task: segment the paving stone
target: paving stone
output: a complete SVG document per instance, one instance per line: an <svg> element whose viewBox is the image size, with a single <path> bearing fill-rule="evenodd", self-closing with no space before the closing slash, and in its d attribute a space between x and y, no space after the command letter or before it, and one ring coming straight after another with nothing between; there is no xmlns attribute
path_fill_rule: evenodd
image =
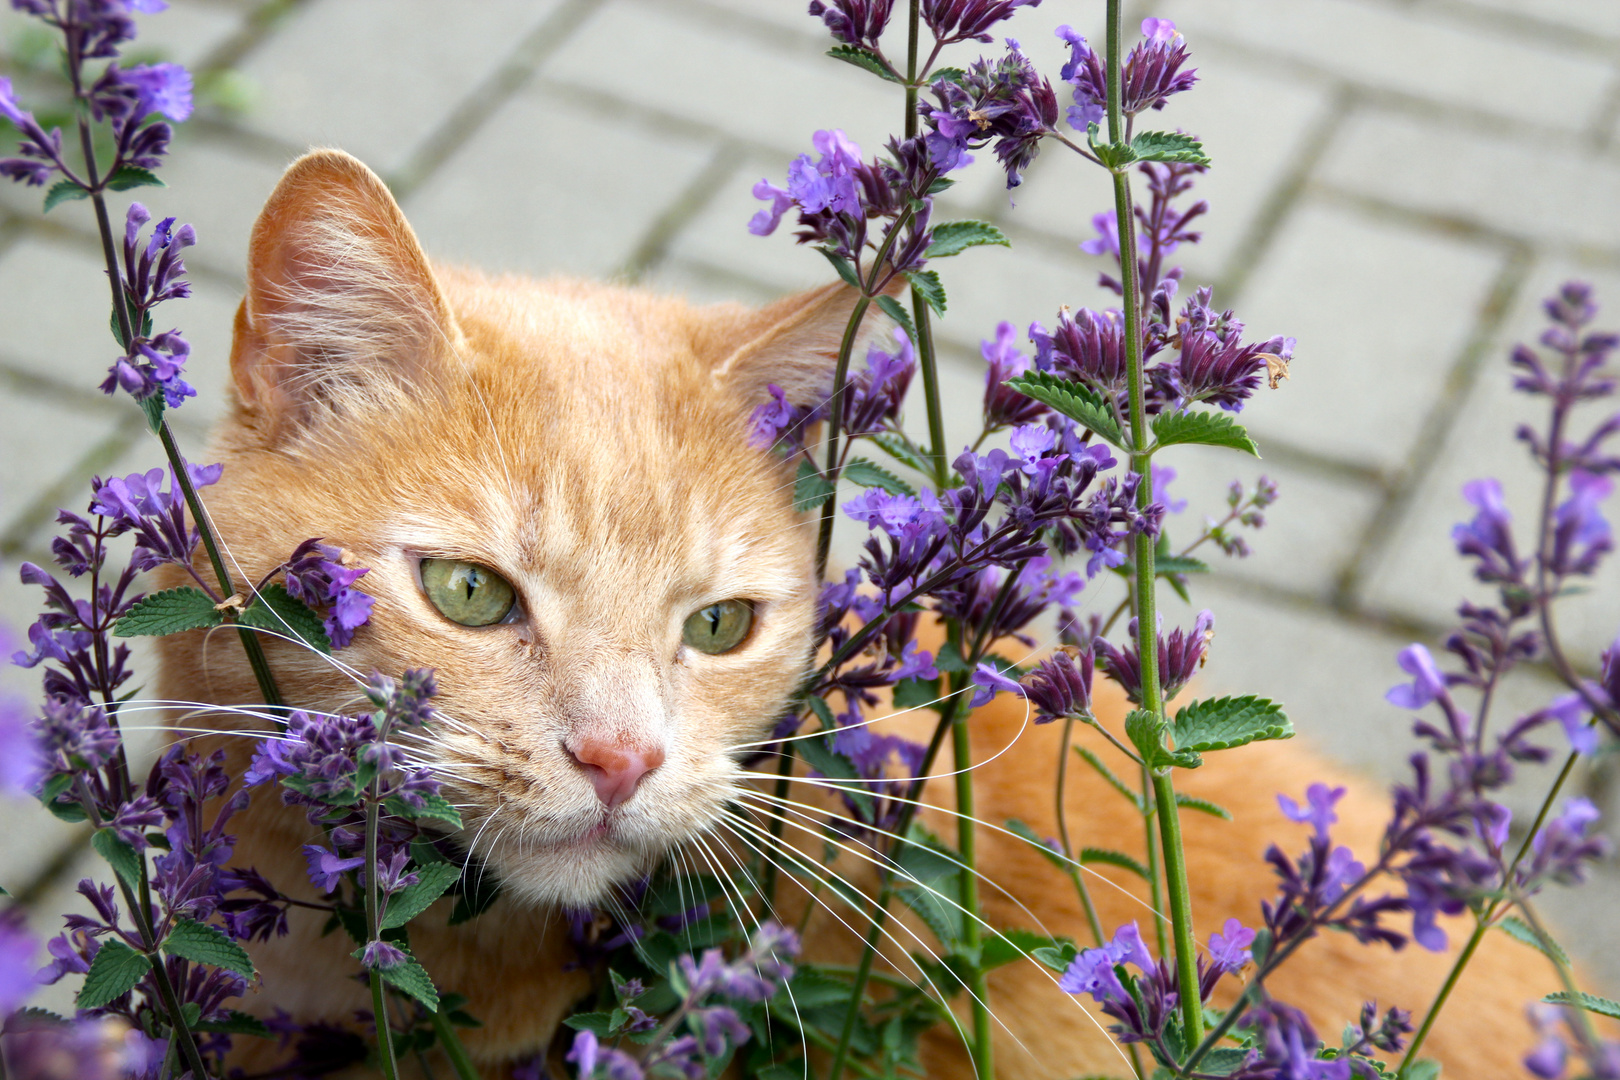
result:
<svg viewBox="0 0 1620 1080"><path fill-rule="evenodd" d="M1467 0L1467 5L1454 9L1452 13L1465 10L1469 7L1539 20L1562 25L1590 36L1620 37L1620 5L1609 3L1593 3L1588 0ZM1427 0L1430 6L1441 7L1431 0Z"/></svg>
<svg viewBox="0 0 1620 1080"><path fill-rule="evenodd" d="M107 435L109 417L101 413L88 414L65 403L22 391L8 392L5 423L0 423L0 534L10 530L19 514L26 511L75 465L81 447L89 447ZM0 650L0 659L9 658L10 651Z"/></svg>
<svg viewBox="0 0 1620 1080"><path fill-rule="evenodd" d="M158 18L137 16L138 37L125 51L130 63L172 61L191 66L203 59L242 25L246 12L217 3L170 0L168 9ZM39 21L14 10L8 5L0 14L0 51L13 55L24 36L30 42L40 37L41 25ZM43 29L54 40L59 40L54 31Z"/></svg>
<svg viewBox="0 0 1620 1080"><path fill-rule="evenodd" d="M1560 138L1487 134L1458 125L1367 109L1352 117L1326 156L1317 175L1323 181L1352 192L1473 225L1572 248L1620 249L1620 201L1612 197L1620 187L1620 162Z"/></svg>
<svg viewBox="0 0 1620 1080"><path fill-rule="evenodd" d="M279 26L268 43L253 52L240 70L259 84L266 107L251 117L247 126L298 147L318 145L344 148L385 174L396 167L503 61L513 47L557 7L558 0L483 0L473 7L447 0L320 0L306 5Z"/></svg>
<svg viewBox="0 0 1620 1080"><path fill-rule="evenodd" d="M1360 466L1394 470L1402 464L1423 419L1457 359L1503 258L1489 248L1380 221L1343 208L1307 203L1255 271L1240 311L1254 339L1280 333L1299 338L1290 381L1277 393L1261 393L1245 412L1245 423L1260 436L1280 437L1293 445Z"/></svg>
<svg viewBox="0 0 1620 1080"><path fill-rule="evenodd" d="M1579 130L1598 109L1613 76L1610 65L1548 44L1394 5L1337 0L1179 0L1161 6L1163 16L1175 19L1196 51L1202 36L1231 40L1309 64L1348 80L1517 119L1539 127L1555 123Z"/></svg>
<svg viewBox="0 0 1620 1080"><path fill-rule="evenodd" d="M69 247L30 237L0 254L0 294L8 298L8 309L22 315L0 342L0 352L18 366L71 387L83 389L98 387L118 350L108 331L108 302L104 264L90 248ZM221 410L228 371L231 328L239 295L205 280L193 280L193 297L159 306L154 315L158 328L178 325L192 346L186 379L198 390L198 397L188 402L175 418L194 425L207 422Z"/></svg>
<svg viewBox="0 0 1620 1080"><path fill-rule="evenodd" d="M145 189L132 193L158 217L172 215L196 228L199 244L186 252L188 266L205 267L237 281L245 280L248 243L254 221L284 170L285 163L264 161L214 141L198 137L182 140L162 171L168 187Z"/></svg>
<svg viewBox="0 0 1620 1080"><path fill-rule="evenodd" d="M1137 118L1139 127L1185 130L1199 135L1215 165L1180 202L1183 206L1203 197L1212 209L1198 224L1204 240L1175 252L1174 261L1186 264L1190 279L1204 280L1223 272L1264 202L1292 170L1313 129L1326 121L1330 95L1326 89L1248 65L1227 51L1211 48L1197 53L1200 82L1194 91L1174 97L1164 111ZM1112 211L1112 188L1105 172L1059 146L1044 150L1039 169L1014 195L1015 208L1001 215L1006 222L1079 242L1097 235L1090 221L1095 213ZM1149 199L1143 177L1133 174L1133 190L1140 205Z"/></svg>
<svg viewBox="0 0 1620 1080"><path fill-rule="evenodd" d="M486 125L460 155L407 200L406 211L428 251L436 258L466 262L488 269L543 274L560 272L607 275L625 264L657 218L711 160L712 148L636 124L604 124L601 118L543 93L516 96ZM513 138L513 132L543 132L544 138ZM659 178L649 189L648 177Z"/></svg>
<svg viewBox="0 0 1620 1080"><path fill-rule="evenodd" d="M875 153L891 132L887 117L900 117L902 106L897 88L859 70L824 59L813 50L766 41L729 41L667 11L624 0L610 0L579 28L571 42L541 69L545 77L596 90L779 149L785 155L771 173L783 172L791 155L809 150L811 133L819 128L841 127L869 154Z"/></svg>
<svg viewBox="0 0 1620 1080"><path fill-rule="evenodd" d="M1455 430L1413 498L1409 511L1390 536L1381 559L1368 576L1364 600L1375 608L1449 624L1458 598L1468 596L1485 601L1493 592L1472 579L1469 566L1456 556L1449 539L1452 525L1473 518L1474 510L1460 495L1463 483L1485 477L1497 477L1519 528L1519 550L1530 551L1534 540L1527 533L1540 505L1540 481L1524 449L1512 434L1520 423L1545 426L1544 401L1511 390L1507 355L1513 342L1532 342L1545 326L1538 302L1564 281L1577 278L1594 282L1604 307L1599 326L1620 326L1620 274L1558 263L1539 266L1522 290L1514 313L1482 367L1471 394L1459 407ZM1597 653L1615 639L1620 627L1615 598L1620 595L1620 561L1611 556L1585 594L1568 598L1560 606L1560 629L1574 660L1583 667L1595 666ZM1612 411L1612 406L1577 413L1576 430L1583 432Z"/></svg>

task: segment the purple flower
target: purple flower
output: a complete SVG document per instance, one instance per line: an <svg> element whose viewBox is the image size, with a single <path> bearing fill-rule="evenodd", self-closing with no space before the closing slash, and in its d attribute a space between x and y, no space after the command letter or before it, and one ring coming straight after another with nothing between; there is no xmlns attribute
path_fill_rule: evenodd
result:
<svg viewBox="0 0 1620 1080"><path fill-rule="evenodd" d="M1023 695L1023 688L1017 680L1008 677L998 668L988 662L980 662L972 675L972 682L977 688L971 701L971 707L976 708L990 701L999 692L1011 692Z"/></svg>
<svg viewBox="0 0 1620 1080"><path fill-rule="evenodd" d="M581 1030L575 1036L570 1050L566 1056L566 1060L576 1063L578 1080L588 1080L596 1070L599 1048L597 1037L588 1030Z"/></svg>
<svg viewBox="0 0 1620 1080"><path fill-rule="evenodd" d="M341 858L325 848L317 845L306 845L302 849L307 863L309 879L319 892L330 893L336 890L344 872L362 867L366 861L364 857Z"/></svg>
<svg viewBox="0 0 1620 1080"><path fill-rule="evenodd" d="M834 37L846 44L875 50L890 17L893 0L831 0L825 3L821 0L811 0L808 11L811 16L820 18Z"/></svg>
<svg viewBox="0 0 1620 1080"><path fill-rule="evenodd" d="M1191 630L1175 629L1167 637L1161 633L1157 635L1158 672L1164 699L1172 698L1196 673L1206 660L1208 648L1214 637L1214 614L1207 609L1199 613ZM1141 702L1141 666L1136 646L1132 644L1122 651L1103 639L1097 639L1096 644L1098 662L1109 676L1124 689L1132 702ZM1134 618L1128 626L1133 642L1136 634Z"/></svg>
<svg viewBox="0 0 1620 1080"><path fill-rule="evenodd" d="M1462 488L1465 499L1477 508L1478 512L1472 521L1453 526L1452 537L1459 553L1478 560L1475 570L1476 579L1487 582L1514 583L1522 580L1525 567L1517 555L1513 538L1511 516L1505 505L1500 484L1495 478L1471 481Z"/></svg>
<svg viewBox="0 0 1620 1080"><path fill-rule="evenodd" d="M1091 255L1102 256L1106 255L1118 260L1121 256L1117 215L1112 212L1100 212L1092 216L1091 223L1098 233L1096 238L1078 244L1081 251Z"/></svg>
<svg viewBox="0 0 1620 1080"><path fill-rule="evenodd" d="M14 908L0 914L0 1017L6 1017L25 1004L39 986L34 965L39 943L25 928L22 910Z"/></svg>
<svg viewBox="0 0 1620 1080"><path fill-rule="evenodd" d="M1168 485L1178 477L1177 471L1169 466L1158 465L1153 468L1153 501L1164 506L1168 513L1179 514L1189 506L1187 500L1174 500L1168 492Z"/></svg>
<svg viewBox="0 0 1620 1080"><path fill-rule="evenodd" d="M1613 483L1604 477L1578 469L1570 472L1570 497L1555 510L1553 550L1549 568L1557 575L1591 574L1603 556L1612 549L1611 527L1598 508L1613 490Z"/></svg>
<svg viewBox="0 0 1620 1080"><path fill-rule="evenodd" d="M1420 710L1441 696L1449 696L1444 677L1440 674L1428 649L1420 644L1414 644L1402 650L1397 656L1400 667L1415 678L1412 683L1399 685L1386 692L1386 700L1398 707L1413 710Z"/></svg>
<svg viewBox="0 0 1620 1080"><path fill-rule="evenodd" d="M1320 782L1309 785L1306 794L1306 806L1302 807L1287 795L1279 794L1276 799L1284 814L1292 821L1312 824L1318 837L1324 840L1328 839L1330 827L1338 821L1335 805L1347 793L1344 787L1330 788Z"/></svg>
<svg viewBox="0 0 1620 1080"><path fill-rule="evenodd" d="M361 957L362 966L369 971L385 971L402 966L409 960L406 954L393 944L375 939L364 946Z"/></svg>
<svg viewBox="0 0 1620 1080"><path fill-rule="evenodd" d="M1022 688L1036 709L1035 723L1046 723L1065 716L1089 717L1091 713L1091 685L1093 678L1093 652L1088 648L1062 646L1040 663L1022 682Z"/></svg>
<svg viewBox="0 0 1620 1080"><path fill-rule="evenodd" d="M154 112L161 113L176 122L182 122L189 118L193 110L192 93L193 87L191 75L184 67L170 62L151 65L143 65L121 72L123 80L135 88L139 101L138 116L144 116Z"/></svg>
<svg viewBox="0 0 1620 1080"><path fill-rule="evenodd" d="M939 79L930 88L938 103L917 106L931 130L925 141L933 166L943 172L967 162L966 149L994 142L997 157L1006 173L1009 189L1021 183L1022 173L1038 152L1040 140L1055 129L1058 117L1056 97L1049 82L1040 76L1012 39L1008 39L1008 52L998 60L979 59L957 81Z"/></svg>
<svg viewBox="0 0 1620 1080"><path fill-rule="evenodd" d="M1209 949L1212 964L1223 973L1236 973L1251 960L1249 950L1256 936L1256 931L1245 928L1236 918L1228 918L1221 931L1213 932L1209 940Z"/></svg>
<svg viewBox="0 0 1620 1080"><path fill-rule="evenodd" d="M335 648L345 648L352 640L353 632L368 621L374 598L353 588L354 583L369 570L354 566L352 556L342 549L321 543L319 537L300 543L285 566L285 580L289 595L309 606L327 610L322 627Z"/></svg>
<svg viewBox="0 0 1620 1080"><path fill-rule="evenodd" d="M987 364L984 414L987 428L995 429L1033 422L1047 414L1048 406L1002 384L1030 370L1031 360L1015 346L1017 331L1012 323L1004 321L998 324L995 337L981 342L981 354Z"/></svg>
<svg viewBox="0 0 1620 1080"><path fill-rule="evenodd" d="M990 44L993 39L988 30L992 26L1011 17L1017 8L1038 6L1041 0L922 0L921 16L940 46L971 39Z"/></svg>
<svg viewBox="0 0 1620 1080"><path fill-rule="evenodd" d="M42 763L39 745L30 730L29 708L19 699L0 697L0 796L18 798L32 795L41 777ZM0 1016L9 1011L0 1004Z"/></svg>

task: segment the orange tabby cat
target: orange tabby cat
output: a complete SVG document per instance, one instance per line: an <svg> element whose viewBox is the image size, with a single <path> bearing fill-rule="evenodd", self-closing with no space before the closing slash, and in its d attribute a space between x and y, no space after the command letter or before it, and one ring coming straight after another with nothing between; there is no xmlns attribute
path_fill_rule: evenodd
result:
<svg viewBox="0 0 1620 1080"><path fill-rule="evenodd" d="M795 522L781 465L747 446L747 417L773 382L801 401L825 384L851 299L840 285L753 310L734 305L698 308L638 291L570 281L534 282L430 265L385 187L353 157L322 150L292 165L253 230L248 291L236 320L233 399L207 458L226 464L208 506L242 578L256 581L304 539L317 534L355 554L377 606L339 665L275 639L265 645L280 684L296 706L343 711L359 700L351 672L437 668L444 716L420 756L440 767L467 822L466 839L506 887L494 909L472 923L448 929L440 904L412 926L413 946L442 988L466 994L483 1027L466 1035L469 1049L494 1078L542 1047L589 986L571 959L558 906L587 904L714 826L745 776L735 749L760 739L809 661L814 599L809 533ZM1259 857L1273 836L1292 841L1272 799L1313 779L1351 783L1339 836L1365 854L1375 849L1383 803L1295 745L1267 744L1220 756L1179 782L1234 811L1230 825L1194 814L1185 823L1196 919L1206 931L1231 914L1252 922L1274 879ZM1001 1075L1032 1080L1129 1071L1082 1001L1057 992L1049 976L1026 963L991 975ZM1528 1035L1518 1010L1550 987L1532 952L1492 935L1428 1046L1454 1077L1511 1076ZM1274 989L1332 1034L1369 998L1421 1008L1443 977L1450 956L1365 948L1337 935L1325 937L1275 979ZM978 772L978 815L989 823L1020 817L1045 835L1055 831L1047 779L1058 752L1055 728L1028 728L1021 705L1005 698L971 718L977 761L1018 740ZM264 983L247 1008L285 1007L301 1019L342 1018L369 1004L341 936L320 937L321 915L294 911L291 935L254 950ZM1074 891L1033 849L981 831L982 871L1020 903L986 888L989 921L1084 936ZM258 701L253 678L234 644L198 633L163 640L162 697L220 704ZM283 887L308 889L300 850L313 828L262 789L240 824L242 853ZM423 561L435 571L469 564L512 585L512 612L482 627L452 622L423 589ZM1067 811L1078 842L1140 851L1141 818L1084 769L1072 775ZM754 626L738 647L712 656L682 645L682 625L693 613L734 598L752 604ZM837 918L813 920L805 951L819 961L854 955L858 943ZM971 1076L957 1037L941 1029L924 1042L930 1076ZM1151 916L1121 890L1099 882L1093 890L1107 927ZM932 810L936 832L955 823Z"/></svg>

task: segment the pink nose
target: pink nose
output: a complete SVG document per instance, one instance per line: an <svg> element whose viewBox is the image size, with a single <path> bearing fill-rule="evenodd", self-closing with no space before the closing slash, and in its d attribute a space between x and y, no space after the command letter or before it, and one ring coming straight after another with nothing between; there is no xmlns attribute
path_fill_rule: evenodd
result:
<svg viewBox="0 0 1620 1080"><path fill-rule="evenodd" d="M601 738L588 735L572 737L564 743L565 748L574 762L590 779L601 802L609 808L631 799L642 776L664 763L665 753L661 746L638 746L608 738Z"/></svg>

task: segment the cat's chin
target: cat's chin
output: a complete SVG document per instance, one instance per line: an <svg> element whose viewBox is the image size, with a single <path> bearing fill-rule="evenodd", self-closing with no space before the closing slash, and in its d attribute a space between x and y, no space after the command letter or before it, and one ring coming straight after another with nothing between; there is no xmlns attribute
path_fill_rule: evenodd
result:
<svg viewBox="0 0 1620 1080"><path fill-rule="evenodd" d="M568 843L503 846L497 858L492 861L504 889L522 902L537 907L594 908L612 896L616 887L651 873L662 856L662 851L628 847L614 840L608 829L594 830Z"/></svg>

